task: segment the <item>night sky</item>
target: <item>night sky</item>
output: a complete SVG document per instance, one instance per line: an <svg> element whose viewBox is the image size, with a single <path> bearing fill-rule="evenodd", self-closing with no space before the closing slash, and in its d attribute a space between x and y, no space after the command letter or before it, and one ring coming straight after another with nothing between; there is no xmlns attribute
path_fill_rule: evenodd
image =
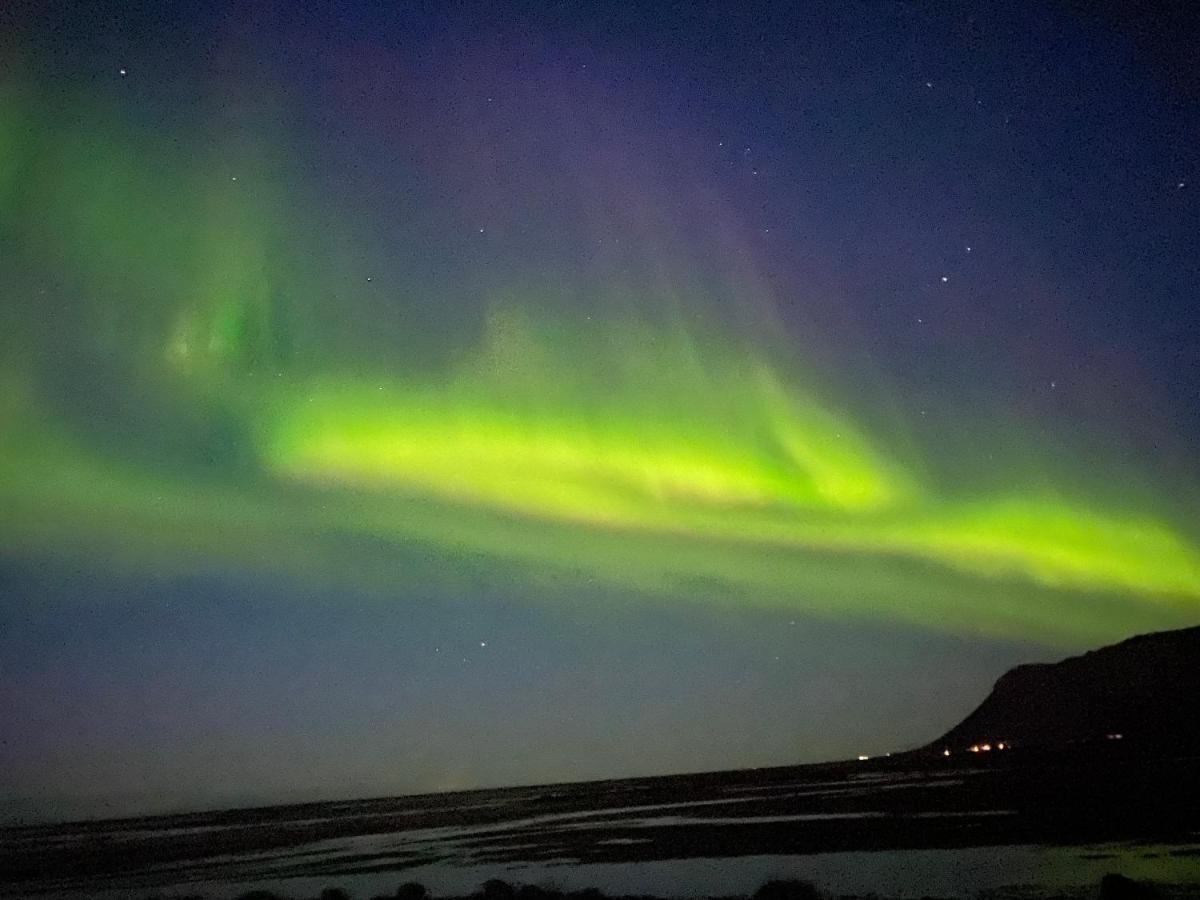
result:
<svg viewBox="0 0 1200 900"><path fill-rule="evenodd" d="M1007 667L1200 620L1200 128L1199 28L1187 4L1163 4L1143 20L1116 4L568 4L232 3L8 3L0 16L0 804L11 818L114 814L807 762L905 748L932 738L966 714Z"/></svg>

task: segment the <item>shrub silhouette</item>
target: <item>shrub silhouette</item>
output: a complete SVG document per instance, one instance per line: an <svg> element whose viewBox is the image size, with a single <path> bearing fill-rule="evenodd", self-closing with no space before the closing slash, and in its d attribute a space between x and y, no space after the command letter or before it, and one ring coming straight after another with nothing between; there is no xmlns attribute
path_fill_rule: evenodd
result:
<svg viewBox="0 0 1200 900"><path fill-rule="evenodd" d="M327 887L320 892L319 900L350 900L349 894L343 889L335 887Z"/></svg>
<svg viewBox="0 0 1200 900"><path fill-rule="evenodd" d="M758 888L753 895L752 900L822 900L822 894L810 883L805 881L793 879L769 880Z"/></svg>
<svg viewBox="0 0 1200 900"><path fill-rule="evenodd" d="M395 894L396 900L428 900L429 894L427 889L423 884L416 882L405 882L398 887Z"/></svg>
<svg viewBox="0 0 1200 900"><path fill-rule="evenodd" d="M563 894L560 890L534 885L527 884L519 887L516 893L516 900L561 900Z"/></svg>
<svg viewBox="0 0 1200 900"><path fill-rule="evenodd" d="M1100 886L1100 900L1158 900L1162 895L1151 885L1128 878L1119 874L1111 873L1103 876Z"/></svg>
<svg viewBox="0 0 1200 900"><path fill-rule="evenodd" d="M514 887L505 881L498 879L490 879L482 884L480 894L484 900L515 900L516 895L516 891Z"/></svg>

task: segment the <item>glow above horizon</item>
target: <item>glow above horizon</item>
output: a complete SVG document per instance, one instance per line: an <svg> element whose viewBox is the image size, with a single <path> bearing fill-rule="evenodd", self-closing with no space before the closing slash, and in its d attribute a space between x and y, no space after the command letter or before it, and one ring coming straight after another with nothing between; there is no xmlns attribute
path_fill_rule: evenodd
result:
<svg viewBox="0 0 1200 900"><path fill-rule="evenodd" d="M16 315L5 368L0 493L11 512L0 527L17 554L81 556L100 568L252 569L349 584L402 601L405 587L438 574L408 570L395 560L423 546L441 555L433 568L492 564L537 602L552 602L581 585L601 583L629 596L909 621L926 628L1067 643L1187 620L1200 612L1200 550L1148 501L1112 504L1017 474L1001 488L949 483L917 444L872 426L863 413L711 312L745 299L683 285L663 293L613 287L624 299L588 315L563 313L563 298L526 296L507 284L494 291L479 335L459 339L434 366L389 365L389 352L354 353L353 346L391 335L382 318L348 323L351 350L321 346L322 323L339 322L350 264L333 253L306 269L306 229L298 202L263 176L254 192L182 164L165 149L140 155L112 134L44 124L26 147L19 138L32 106L7 98L0 151L34 188L0 184L0 203L60 240L50 257L102 296L75 303L65 337L48 338L37 315ZM54 339L114 372L118 407L150 437L127 437L63 409L35 356ZM169 444L195 437L221 458L202 474ZM394 337L397 358L420 338Z"/></svg>

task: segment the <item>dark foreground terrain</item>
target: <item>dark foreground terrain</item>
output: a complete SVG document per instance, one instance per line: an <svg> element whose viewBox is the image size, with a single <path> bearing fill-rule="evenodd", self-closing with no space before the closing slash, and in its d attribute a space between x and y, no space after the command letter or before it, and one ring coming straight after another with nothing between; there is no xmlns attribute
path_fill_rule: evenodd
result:
<svg viewBox="0 0 1200 900"><path fill-rule="evenodd" d="M1099 875L1118 870L1132 846L1141 860L1137 878L1162 871L1178 885L1200 876L1200 755L1145 755L1113 742L1067 751L1034 753L1018 749L938 758L902 755L863 762L212 812L144 818L16 827L0 830L0 893L9 896L146 896L153 893L233 897L255 888L296 896L316 896L324 886L340 884L357 897L394 892L399 881L422 880L440 893L466 893L490 877L528 883L599 885L609 893L688 894L694 885L738 871L742 860L772 860L768 874L808 870L807 860L851 859L843 884L866 884L878 894L931 895L939 884L984 889L1006 877L1031 889L1075 883L1094 894ZM921 872L932 850L963 852L942 865L962 869L962 879L921 887ZM1002 859L1029 848L1058 848L1057 862L1017 872ZM893 860L870 881L854 880L882 859ZM749 894L762 876L739 888ZM1003 871L982 875L988 864ZM729 893L717 883L709 893Z"/></svg>
<svg viewBox="0 0 1200 900"><path fill-rule="evenodd" d="M569 892L533 885L511 885L503 880L491 879L481 885L477 891L464 897L444 897L436 900L663 900L651 895L631 895L610 897L593 888ZM1103 877L1093 889L1078 892L1079 897L1093 897L1099 900L1190 900L1200 896L1200 885L1162 885L1149 881L1137 881L1114 873ZM702 900L882 900L874 895L832 897L808 882L792 879L767 881L749 896L713 897ZM394 893L377 895L368 900L433 900L425 887L417 882L407 882L400 885ZM347 892L339 888L327 888L310 900L353 900ZM291 900L269 891L253 890L242 895L236 900ZM199 897L181 897L176 900L204 900ZM1058 895L1065 900L1073 895ZM994 896L989 900L1000 900Z"/></svg>

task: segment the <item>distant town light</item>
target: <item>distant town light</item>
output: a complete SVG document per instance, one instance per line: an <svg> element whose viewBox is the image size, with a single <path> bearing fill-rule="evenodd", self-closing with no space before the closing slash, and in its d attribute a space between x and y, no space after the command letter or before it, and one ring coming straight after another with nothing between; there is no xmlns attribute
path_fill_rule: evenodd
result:
<svg viewBox="0 0 1200 900"><path fill-rule="evenodd" d="M949 748L943 750L943 756L948 757L952 754Z"/></svg>
<svg viewBox="0 0 1200 900"><path fill-rule="evenodd" d="M867 761L870 757L866 755L860 755L857 757L859 761Z"/></svg>
<svg viewBox="0 0 1200 900"><path fill-rule="evenodd" d="M980 750L986 752L992 750L992 744L984 744L980 746Z"/></svg>
<svg viewBox="0 0 1200 900"><path fill-rule="evenodd" d="M1002 750L1006 749L1006 743L1002 741L997 743L997 749Z"/></svg>

